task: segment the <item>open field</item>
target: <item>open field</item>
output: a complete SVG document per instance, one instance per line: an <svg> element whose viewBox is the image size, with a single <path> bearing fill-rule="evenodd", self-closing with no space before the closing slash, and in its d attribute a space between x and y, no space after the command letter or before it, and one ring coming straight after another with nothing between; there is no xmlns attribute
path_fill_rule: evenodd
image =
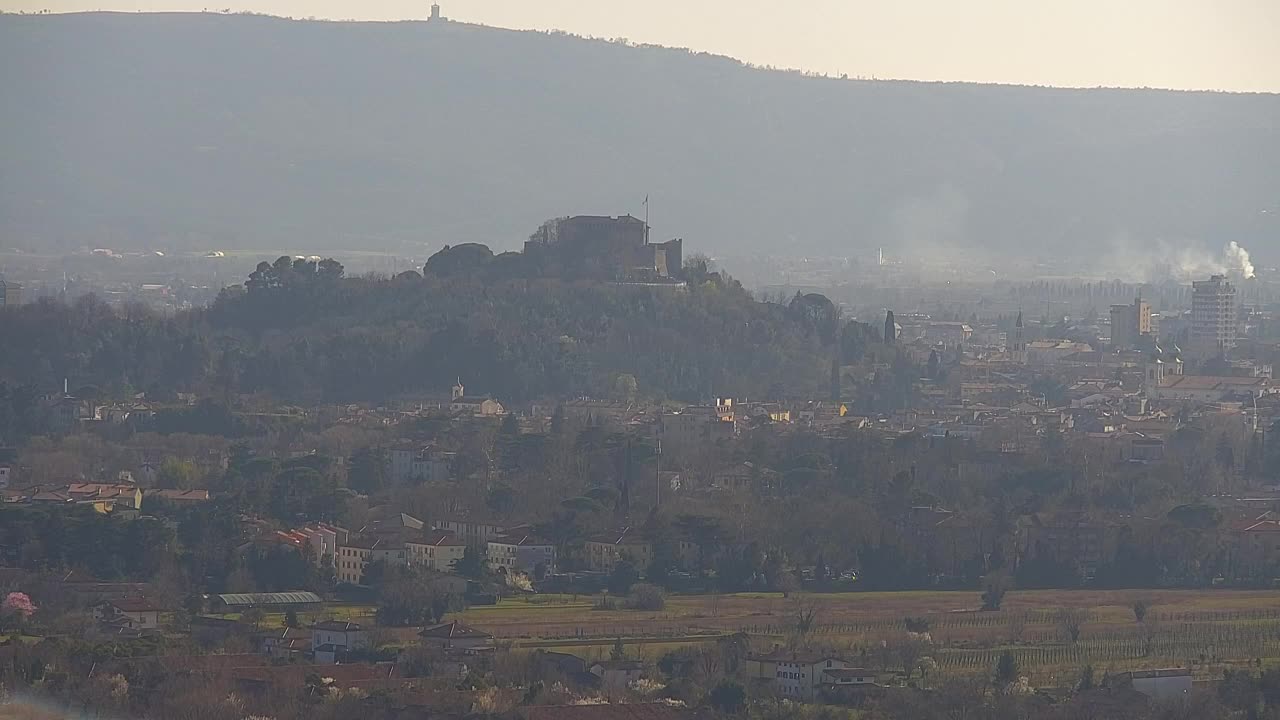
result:
<svg viewBox="0 0 1280 720"><path fill-rule="evenodd" d="M1163 619L1180 621L1194 619L1239 619L1235 615L1273 610L1280 621L1280 591L1026 591L1009 593L1000 612L982 614L979 592L910 592L821 594L803 595L803 602L818 609L818 623L830 630L839 628L841 635L871 634L900 627L903 617L929 617L934 628L946 628L957 639L964 639L966 629L979 629L1008 624L1008 617L1019 614L1034 619L1063 607L1089 609L1091 626L1133 624L1132 601L1143 597ZM795 600L773 593L748 593L731 595L671 596L662 612L593 609L594 598L586 596L531 596L505 600L497 606L471 608L457 617L465 622L478 626L500 637L555 638L631 635L633 629L645 634L686 634L692 631L741 632L769 634L790 624Z"/></svg>
<svg viewBox="0 0 1280 720"><path fill-rule="evenodd" d="M534 595L506 599L496 606L477 606L450 617L487 631L519 652L543 649L570 652L592 659L607 656L614 641L621 639L631 653L652 660L674 650L711 642L743 632L759 650L786 645L793 639L797 603L817 609L816 624L809 641L874 666L880 659L868 651L884 642L892 646L906 639L905 617L928 620L932 655L941 674L961 675L990 673L1002 651L1011 650L1024 673L1037 683L1057 685L1091 664L1098 673L1155 667L1193 667L1200 677L1219 677L1223 667L1257 662L1280 663L1280 591L1016 591L1008 593L999 612L981 612L978 592L914 592L815 594L787 598L775 593L670 596L663 611L595 610L596 596ZM301 624L333 618L373 624L373 606L336 604L319 611L299 613ZM1057 613L1063 607L1086 609L1077 640L1072 642ZM1140 597L1151 607L1146 626L1137 623L1131 606ZM416 641L416 628L386 631L395 641L410 644ZM268 613L260 624L268 629L283 626L283 613Z"/></svg>
<svg viewBox="0 0 1280 720"><path fill-rule="evenodd" d="M16 699L0 700L0 720L62 720L71 718L72 716L61 711L37 703Z"/></svg>
<svg viewBox="0 0 1280 720"><path fill-rule="evenodd" d="M1073 677L1086 664L1100 673L1150 667L1191 666L1203 677L1217 676L1225 666L1280 659L1280 591L1027 591L1009 593L999 612L981 612L978 592L849 593L785 598L778 594L758 593L717 596L672 596L663 612L593 610L593 598L582 596L536 596L506 600L497 606L472 608L458 617L522 648L547 648L579 653L604 652L619 637L635 652L648 657L738 632L747 634L758 649L786 644L793 636L795 606L799 601L818 610L812 642L873 663L872 655L861 655L883 641L891 645L906 638L904 617L926 618L933 644L929 652L944 675L990 673L1002 651L1009 649L1032 681L1052 685ZM1074 643L1057 614L1064 606L1088 611ZM1151 606L1146 626L1136 623L1131 605L1140 597Z"/></svg>

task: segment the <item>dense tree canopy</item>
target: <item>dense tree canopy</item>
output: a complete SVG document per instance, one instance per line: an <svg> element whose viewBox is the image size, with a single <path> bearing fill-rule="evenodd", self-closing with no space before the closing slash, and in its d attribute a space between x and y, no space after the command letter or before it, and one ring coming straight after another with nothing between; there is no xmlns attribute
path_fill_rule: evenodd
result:
<svg viewBox="0 0 1280 720"><path fill-rule="evenodd" d="M258 266L242 290L227 290L212 307L164 319L138 308L115 310L89 296L69 306L46 300L0 314L0 332L11 350L0 357L0 406L0 433L13 433L14 418L28 412L27 396L59 389L65 377L75 386L92 383L110 396L138 390L160 397L179 391L198 391L220 400L234 393L265 393L285 402L376 401L400 394L440 393L462 375L469 391L517 401L549 396L611 396L636 390L694 402L716 395L813 397L829 375L830 324L816 325L806 313L754 300L736 283L713 274L686 287L657 288L539 279L486 279L474 275L341 279L341 265L285 258ZM232 422L206 408L161 419L173 431L191 431L193 424Z"/></svg>

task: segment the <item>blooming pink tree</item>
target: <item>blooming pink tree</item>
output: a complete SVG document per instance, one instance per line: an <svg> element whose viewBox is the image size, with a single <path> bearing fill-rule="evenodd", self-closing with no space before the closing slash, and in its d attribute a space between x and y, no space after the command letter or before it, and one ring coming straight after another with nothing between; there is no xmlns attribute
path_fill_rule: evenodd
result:
<svg viewBox="0 0 1280 720"><path fill-rule="evenodd" d="M23 619L28 618L35 613L37 609L31 599L27 594L20 592L10 592L5 598L2 604L0 604L0 612L7 614L16 615Z"/></svg>

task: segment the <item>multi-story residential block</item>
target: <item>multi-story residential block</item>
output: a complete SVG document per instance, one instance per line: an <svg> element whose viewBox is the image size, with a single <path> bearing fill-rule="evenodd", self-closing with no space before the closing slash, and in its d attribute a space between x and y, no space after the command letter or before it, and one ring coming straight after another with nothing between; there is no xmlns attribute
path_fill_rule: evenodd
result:
<svg viewBox="0 0 1280 720"><path fill-rule="evenodd" d="M1214 275L1209 280L1193 282L1189 352L1194 359L1203 360L1221 355L1235 347L1237 332L1237 289L1224 275Z"/></svg>
<svg viewBox="0 0 1280 720"><path fill-rule="evenodd" d="M406 566L408 562L408 552L404 541L388 537L364 536L353 538L345 545L339 547L338 562L336 570L338 581L342 583L359 584L363 583L369 564L380 562L387 566Z"/></svg>
<svg viewBox="0 0 1280 720"><path fill-rule="evenodd" d="M492 538L488 543L487 560L490 568L498 572L533 574L539 567L548 571L554 569L556 558L556 549L553 543L526 533L520 533Z"/></svg>
<svg viewBox="0 0 1280 720"><path fill-rule="evenodd" d="M809 703L817 698L820 690L824 685L875 684L875 676L870 671L853 669L849 663L837 657L821 653L804 653L779 651L768 654L748 655L745 666L746 678L772 686L781 697ZM851 676L847 670L857 670Z"/></svg>
<svg viewBox="0 0 1280 720"><path fill-rule="evenodd" d="M588 540L585 545L589 568L597 572L612 572L619 562L625 559L638 568L647 568L652 560L652 546L649 540L633 528L627 527L620 530L595 536Z"/></svg>
<svg viewBox="0 0 1280 720"><path fill-rule="evenodd" d="M412 566L443 573L453 572L456 563L463 559L467 544L452 533L438 530L427 531L422 538L405 541L404 545L408 554L408 564Z"/></svg>

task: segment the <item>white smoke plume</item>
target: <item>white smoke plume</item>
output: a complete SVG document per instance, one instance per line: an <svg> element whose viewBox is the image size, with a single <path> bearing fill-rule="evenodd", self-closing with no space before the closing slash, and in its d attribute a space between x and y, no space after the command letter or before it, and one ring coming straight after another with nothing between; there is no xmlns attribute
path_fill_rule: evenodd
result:
<svg viewBox="0 0 1280 720"><path fill-rule="evenodd" d="M1098 270L1105 276L1132 282L1146 282L1155 283L1172 282L1182 284L1204 279L1212 275L1228 275L1243 279L1250 279L1256 275L1249 251L1234 241L1228 242L1219 254L1194 246L1173 244L1166 241L1136 242L1126 234L1118 234L1112 241L1111 251L1100 260Z"/></svg>
<svg viewBox="0 0 1280 720"><path fill-rule="evenodd" d="M1224 249L1224 256L1227 273L1239 274L1245 279L1252 279L1255 275L1255 268L1251 261L1250 252L1234 241L1230 241Z"/></svg>

